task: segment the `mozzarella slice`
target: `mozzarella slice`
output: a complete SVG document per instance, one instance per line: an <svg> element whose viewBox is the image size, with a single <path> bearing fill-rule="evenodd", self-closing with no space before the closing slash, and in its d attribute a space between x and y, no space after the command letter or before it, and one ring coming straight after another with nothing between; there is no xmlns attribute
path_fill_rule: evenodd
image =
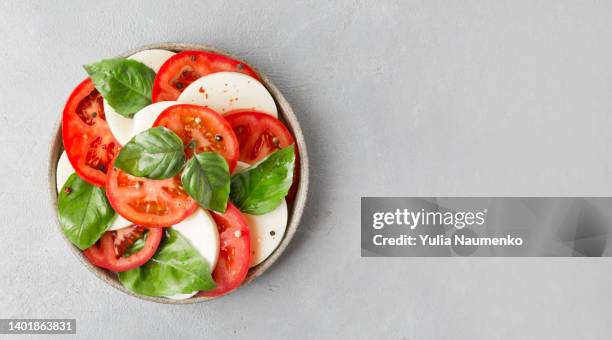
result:
<svg viewBox="0 0 612 340"><path fill-rule="evenodd" d="M251 109L267 113L277 118L277 108L274 99L268 91L259 81L245 74L234 72L217 72L201 77L189 85L182 93L177 100L178 102L194 104L206 106L221 114L234 110L243 109Z"/></svg>
<svg viewBox="0 0 612 340"><path fill-rule="evenodd" d="M252 215L243 213L248 222L251 239L251 262L250 267L254 267L264 261L279 245L284 235L287 225L288 213L286 201L283 200L282 204L272 211L262 215Z"/></svg>
<svg viewBox="0 0 612 340"><path fill-rule="evenodd" d="M69 160L66 152L64 151L61 155L57 165L56 176L57 188L59 192L67 180L75 171ZM108 230L117 230L129 226L133 225L133 223L127 220L120 215L116 213L116 217L111 225Z"/></svg>
<svg viewBox="0 0 612 340"><path fill-rule="evenodd" d="M154 122L157 118L165 109L179 103L174 101L162 101L147 106L136 113L133 118L133 127L131 133L130 139L137 134L146 130L152 127Z"/></svg>
<svg viewBox="0 0 612 340"><path fill-rule="evenodd" d="M120 214L116 213L116 217L111 225L108 230L117 230L130 226L134 225L134 224L126 219L122 216Z"/></svg>
<svg viewBox="0 0 612 340"><path fill-rule="evenodd" d="M188 240L191 245L200 253L209 264L211 271L213 271L218 259L220 248L219 236L217 226L210 213L203 209L198 209L194 214L176 225L172 227ZM198 293L196 292L185 294L178 294L166 297L170 299L180 300L189 298Z"/></svg>
<svg viewBox="0 0 612 340"><path fill-rule="evenodd" d="M110 106L106 100L104 100L103 103L104 110L107 123L113 135L121 145L124 145L130 140L133 126L133 120L125 117L119 114Z"/></svg>
<svg viewBox="0 0 612 340"><path fill-rule="evenodd" d="M132 136L133 120L125 117L119 114L104 99L104 109L106 120L111 131L120 144L124 145L129 141ZM176 53L158 49L152 49L138 52L127 58L138 61L146 65L152 69L157 73L160 67L171 57Z"/></svg>
<svg viewBox="0 0 612 340"><path fill-rule="evenodd" d="M286 201L283 200L282 204L272 211L262 215L252 215L244 213L243 214L247 220L251 237L251 262L250 267L254 267L262 262L271 255L274 250L278 247L284 235L286 229L288 217L288 211ZM251 165L238 161L236 168L236 172L242 171Z"/></svg>
<svg viewBox="0 0 612 340"><path fill-rule="evenodd" d="M151 68L156 74L163 64L170 58L176 54L176 53L170 51L159 49L151 49L147 50L143 50L132 55L127 59L135 60L140 62Z"/></svg>
<svg viewBox="0 0 612 340"><path fill-rule="evenodd" d="M70 176L75 172L69 160L66 152L64 151L61 155L58 162L57 166L56 175L57 188L58 194L65 183Z"/></svg>
<svg viewBox="0 0 612 340"><path fill-rule="evenodd" d="M195 292L184 294L177 294L169 296L163 296L169 299L176 300L183 300L192 297L197 294L197 291Z"/></svg>

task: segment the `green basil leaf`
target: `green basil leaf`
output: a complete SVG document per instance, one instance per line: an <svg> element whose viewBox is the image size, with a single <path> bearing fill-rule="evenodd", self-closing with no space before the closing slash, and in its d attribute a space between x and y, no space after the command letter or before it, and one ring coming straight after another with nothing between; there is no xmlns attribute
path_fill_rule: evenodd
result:
<svg viewBox="0 0 612 340"><path fill-rule="evenodd" d="M128 257L140 251L144 247L148 233L146 230L145 234L140 237L126 249L123 255L123 257Z"/></svg>
<svg viewBox="0 0 612 340"><path fill-rule="evenodd" d="M135 113L147 105L151 104L151 92L155 76L155 72L144 64L137 61L123 58L115 58L103 60L94 64L86 65L84 67L97 89L116 112L127 118L132 118Z"/></svg>
<svg viewBox="0 0 612 340"><path fill-rule="evenodd" d="M142 266L132 270L118 273L119 280L123 285L134 293L150 296L167 296L190 293L195 291L215 289L216 285L212 277L210 268L207 262L178 231L167 227L165 236L156 253L149 261Z"/></svg>
<svg viewBox="0 0 612 340"><path fill-rule="evenodd" d="M275 209L282 201L287 194L292 184L295 158L294 146L292 145L283 149L276 151L254 165L232 176L230 196L232 202L243 212L254 215L262 215Z"/></svg>
<svg viewBox="0 0 612 340"><path fill-rule="evenodd" d="M59 193L58 202L58 207L60 224L67 238L76 246L82 250L90 247L100 238L110 225L114 219L116 215L109 202L103 189L88 183L83 180L74 173L68 179Z"/></svg>
<svg viewBox="0 0 612 340"><path fill-rule="evenodd" d="M185 161L185 155L183 142L175 133L168 129L160 126L148 129L134 136L120 151L114 163L114 166L134 176L152 179L164 179L173 177L180 171Z"/></svg>
<svg viewBox="0 0 612 340"><path fill-rule="evenodd" d="M184 169L181 180L184 188L189 195L197 201L202 208L208 209L220 212L225 212L230 190L230 178L229 167L225 159L215 152L205 152L194 155L187 163Z"/></svg>

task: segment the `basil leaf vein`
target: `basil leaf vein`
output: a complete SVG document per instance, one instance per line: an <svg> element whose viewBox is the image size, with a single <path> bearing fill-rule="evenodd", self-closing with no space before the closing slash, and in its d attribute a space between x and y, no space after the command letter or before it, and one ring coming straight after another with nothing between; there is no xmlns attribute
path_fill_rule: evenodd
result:
<svg viewBox="0 0 612 340"><path fill-rule="evenodd" d="M115 58L103 60L99 62L84 66L96 88L116 112L125 117L132 118L137 111L151 103L151 92L155 76L155 72L144 64L137 61L123 58Z"/></svg>
<svg viewBox="0 0 612 340"><path fill-rule="evenodd" d="M271 211L280 205L282 201L287 194L292 184L295 158L294 146L292 145L272 153L254 165L232 176L230 196L231 201L243 212L254 215L261 215Z"/></svg>
<svg viewBox="0 0 612 340"><path fill-rule="evenodd" d="M182 184L187 193L198 202L202 208L209 209L220 212L225 212L230 191L230 178L229 167L225 159L215 152L205 152L194 155L187 163L184 169L181 179Z"/></svg>
<svg viewBox="0 0 612 340"><path fill-rule="evenodd" d="M185 294L197 291L214 289L216 285L212 277L209 264L178 231L168 227L165 232L165 236L156 253L147 263L140 267L127 271L118 273L119 280L125 287L138 294L150 296L168 296L178 294Z"/></svg>
<svg viewBox="0 0 612 340"><path fill-rule="evenodd" d="M88 183L83 180L74 173L67 180L59 193L58 200L58 207L60 224L64 233L71 242L81 250L91 247L103 234L111 224L115 217L115 213L107 199L103 189Z"/></svg>
<svg viewBox="0 0 612 340"><path fill-rule="evenodd" d="M115 161L114 166L134 176L152 179L164 179L173 177L180 171L185 161L185 155L183 142L175 133L168 129L160 126L148 129L134 136L120 151Z"/></svg>

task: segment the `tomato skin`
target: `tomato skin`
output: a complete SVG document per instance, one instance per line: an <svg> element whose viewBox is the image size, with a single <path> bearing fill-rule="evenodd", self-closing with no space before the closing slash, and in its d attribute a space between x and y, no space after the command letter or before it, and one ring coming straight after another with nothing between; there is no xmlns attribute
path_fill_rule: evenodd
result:
<svg viewBox="0 0 612 340"><path fill-rule="evenodd" d="M69 160L79 177L96 186L104 186L106 181L106 173L110 164L120 149L120 144L112 134L105 119L102 97L95 88L92 82L88 77L74 89L65 105L62 117L62 134L63 144Z"/></svg>
<svg viewBox="0 0 612 340"><path fill-rule="evenodd" d="M227 113L224 117L230 124L239 142L240 148L240 153L239 160L249 164L253 164L277 150L288 146L295 143L293 136L281 121L270 115L262 112L247 110L235 110ZM294 171L293 184L287 196L287 200L292 201L297 193L297 184L299 181L299 152L296 145L295 152L296 157Z"/></svg>
<svg viewBox="0 0 612 340"><path fill-rule="evenodd" d="M95 244L91 247L85 250L84 254L92 264L102 268L116 272L121 272L130 270L141 266L147 262L155 253L160 243L163 233L162 228L149 228L144 247L136 253L126 257L122 257L123 254L117 254L115 244L115 231L110 231L106 232L99 241L99 245ZM136 226L127 228L140 228Z"/></svg>
<svg viewBox="0 0 612 340"><path fill-rule="evenodd" d="M197 202L190 197L184 190L181 183L180 173L172 178L161 180L155 180L132 176L111 165L106 184L106 194L113 209L122 216L134 224L146 227L169 227L178 223L193 213L198 207Z"/></svg>
<svg viewBox="0 0 612 340"><path fill-rule="evenodd" d="M224 214L212 212L212 215L219 229L220 241L220 252L217 264L212 274L217 286L214 290L208 291L202 291L197 294L200 296L211 297L215 297L227 294L238 287L245 279L249 269L251 257L250 244L250 235L248 223L244 217L236 207L230 201Z"/></svg>
<svg viewBox="0 0 612 340"><path fill-rule="evenodd" d="M246 163L251 164L255 163L273 152L294 144L294 138L285 126L276 118L268 114L261 112L249 110L238 110L227 113L224 117L230 124L239 142L240 148L240 153L239 160Z"/></svg>
<svg viewBox="0 0 612 340"><path fill-rule="evenodd" d="M231 173L237 164L239 152L239 144L231 126L223 116L209 108L197 105L189 104L179 104L167 108L158 117L153 126L163 126L175 132L183 141L185 145L189 145L190 141L195 141L195 150L186 147L186 153L189 158L195 153L210 151L215 151L225 158L228 164Z"/></svg>
<svg viewBox="0 0 612 340"><path fill-rule="evenodd" d="M152 90L152 99L153 103L161 101L172 101L176 100L184 89L193 81L201 77L211 73L228 71L244 73L254 78L259 80L257 74L246 64L226 56L211 52L205 51L183 51L174 55L163 64L156 76Z"/></svg>

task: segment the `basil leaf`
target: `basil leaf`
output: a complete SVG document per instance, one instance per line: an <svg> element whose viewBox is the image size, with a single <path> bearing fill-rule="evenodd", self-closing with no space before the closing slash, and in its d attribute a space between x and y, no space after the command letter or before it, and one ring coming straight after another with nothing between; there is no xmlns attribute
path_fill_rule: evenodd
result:
<svg viewBox="0 0 612 340"><path fill-rule="evenodd" d="M84 66L96 88L116 112L127 118L132 118L135 113L152 102L151 97L151 92L155 76L155 72L144 64L137 61L123 58L106 59L93 64Z"/></svg>
<svg viewBox="0 0 612 340"><path fill-rule="evenodd" d="M114 166L134 176L152 179L162 179L171 178L179 172L185 161L184 145L182 141L175 133L168 129L160 126L148 129L134 136L120 151L115 161Z"/></svg>
<svg viewBox="0 0 612 340"><path fill-rule="evenodd" d="M83 180L74 173L67 180L59 193L58 202L58 207L60 224L65 234L70 241L81 250L91 247L103 234L110 225L116 216L114 211L108 201L103 189L88 183Z"/></svg>
<svg viewBox="0 0 612 340"><path fill-rule="evenodd" d="M148 233L148 230L147 232L131 244L125 251L123 255L123 257L128 257L140 251L144 247Z"/></svg>
<svg viewBox="0 0 612 340"><path fill-rule="evenodd" d="M254 215L262 215L275 209L282 201L287 194L291 186L293 177L295 157L294 146L292 145L283 149L276 151L254 165L232 176L230 196L232 202L243 212Z"/></svg>
<svg viewBox="0 0 612 340"><path fill-rule="evenodd" d="M179 232L171 228L166 228L166 234L155 255L144 265L135 269L118 273L119 280L123 285L134 293L150 296L166 296L190 293L195 291L215 289L216 285L211 275L211 270L206 260L189 243Z"/></svg>
<svg viewBox="0 0 612 340"><path fill-rule="evenodd" d="M189 195L197 201L202 208L209 209L223 213L226 209L230 190L230 178L229 167L225 159L215 152L203 152L196 155L189 160L186 165L182 175L181 181L184 188Z"/></svg>

